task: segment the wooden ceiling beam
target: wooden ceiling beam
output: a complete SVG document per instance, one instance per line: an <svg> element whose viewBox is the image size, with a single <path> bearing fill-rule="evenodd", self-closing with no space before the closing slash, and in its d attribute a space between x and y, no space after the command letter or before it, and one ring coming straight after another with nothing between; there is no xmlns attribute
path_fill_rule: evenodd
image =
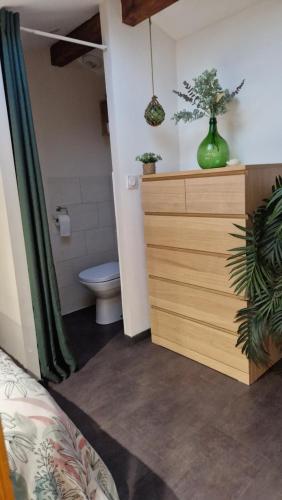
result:
<svg viewBox="0 0 282 500"><path fill-rule="evenodd" d="M121 0L122 6L122 13L123 23L131 26L135 26L143 21L156 14L167 7L173 4L179 0Z"/></svg>
<svg viewBox="0 0 282 500"><path fill-rule="evenodd" d="M90 47L75 44L67 42L59 41L51 46L50 52L52 65L62 67L66 65L94 49ZM102 39L100 19L100 14L98 13L79 26L67 35L66 36L81 40L99 44L102 44Z"/></svg>

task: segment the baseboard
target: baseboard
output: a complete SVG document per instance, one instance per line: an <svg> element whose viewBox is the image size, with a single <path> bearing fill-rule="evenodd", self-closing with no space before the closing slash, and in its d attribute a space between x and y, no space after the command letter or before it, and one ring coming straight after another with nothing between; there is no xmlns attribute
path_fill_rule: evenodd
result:
<svg viewBox="0 0 282 500"><path fill-rule="evenodd" d="M136 335L132 337L128 337L131 343L135 343L143 340L150 337L151 335L151 331L152 330L148 329L144 331L143 331Z"/></svg>

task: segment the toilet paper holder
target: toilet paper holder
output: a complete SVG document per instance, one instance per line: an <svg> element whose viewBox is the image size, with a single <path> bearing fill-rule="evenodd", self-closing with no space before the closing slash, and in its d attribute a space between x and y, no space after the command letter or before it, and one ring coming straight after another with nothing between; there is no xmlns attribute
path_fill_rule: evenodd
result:
<svg viewBox="0 0 282 500"><path fill-rule="evenodd" d="M69 213L67 207L63 206L57 206L56 208L56 212L60 214L66 214L68 215ZM53 216L54 221L57 226L59 225L59 221L58 216Z"/></svg>

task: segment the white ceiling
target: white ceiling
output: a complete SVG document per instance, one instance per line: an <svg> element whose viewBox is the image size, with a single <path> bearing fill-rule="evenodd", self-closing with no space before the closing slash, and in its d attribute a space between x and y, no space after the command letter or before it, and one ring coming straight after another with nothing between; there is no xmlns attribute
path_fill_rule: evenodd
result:
<svg viewBox="0 0 282 500"><path fill-rule="evenodd" d="M204 28L209 25L232 15L263 0L180 0L153 17L153 22L161 28L170 36L174 39L178 40Z"/></svg>
<svg viewBox="0 0 282 500"><path fill-rule="evenodd" d="M99 0L0 0L0 7L6 7L21 14L21 25L31 28L39 29L45 31L55 31L60 34L66 34L93 15L98 12L98 8ZM176 40L180 39L202 29L207 26L213 23L236 13L254 4L258 3L263 0L180 0L174 4L153 17L153 22L166 32L170 36ZM38 37L28 34L22 34L23 44L27 48L50 45L55 42L49 39Z"/></svg>
<svg viewBox="0 0 282 500"><path fill-rule="evenodd" d="M6 7L16 12L20 12L21 25L27 27L50 32L56 30L57 33L64 35L98 12L98 6L99 0L9 0L0 0L0 7ZM55 42L52 40L28 34L22 34L24 46L29 47L49 45Z"/></svg>

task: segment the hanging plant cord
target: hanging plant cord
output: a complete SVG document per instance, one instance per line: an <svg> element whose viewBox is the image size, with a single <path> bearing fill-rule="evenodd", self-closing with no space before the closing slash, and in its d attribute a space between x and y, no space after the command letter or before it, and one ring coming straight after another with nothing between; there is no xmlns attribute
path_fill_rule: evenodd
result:
<svg viewBox="0 0 282 500"><path fill-rule="evenodd" d="M145 111L144 117L147 123L152 126L158 126L164 121L165 117L165 112L163 108L159 102L157 97L155 94L154 73L153 58L152 35L152 25L151 18L149 18L149 31L150 47L151 69L152 88L153 96L150 102Z"/></svg>
<svg viewBox="0 0 282 500"><path fill-rule="evenodd" d="M151 69L152 87L152 91L154 97L155 95L154 76L153 56L152 39L152 22L150 17L149 20L149 29L150 43L150 47L151 65Z"/></svg>

